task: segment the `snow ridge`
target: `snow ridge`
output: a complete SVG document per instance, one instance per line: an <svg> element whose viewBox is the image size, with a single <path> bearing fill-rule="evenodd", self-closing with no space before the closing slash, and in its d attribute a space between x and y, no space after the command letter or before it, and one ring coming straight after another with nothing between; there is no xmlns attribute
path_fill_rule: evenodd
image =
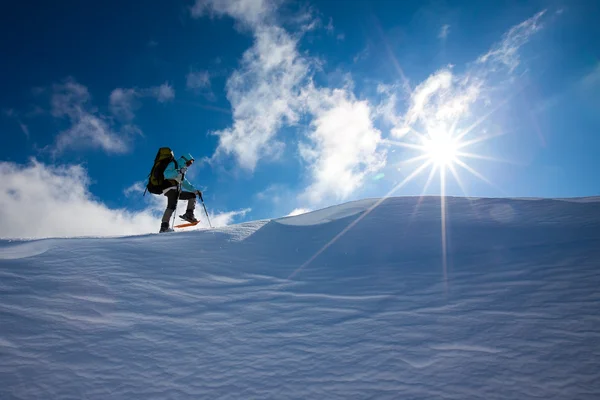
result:
<svg viewBox="0 0 600 400"><path fill-rule="evenodd" d="M600 397L600 203L593 201L447 198L448 224L447 280L443 272L439 198L389 198L365 215L379 199L362 200L298 216L201 231L116 238L53 239L32 241L0 241L0 399L56 398L101 399L265 398L282 399L480 399L592 399ZM291 279L291 274L358 218L363 218Z"/></svg>

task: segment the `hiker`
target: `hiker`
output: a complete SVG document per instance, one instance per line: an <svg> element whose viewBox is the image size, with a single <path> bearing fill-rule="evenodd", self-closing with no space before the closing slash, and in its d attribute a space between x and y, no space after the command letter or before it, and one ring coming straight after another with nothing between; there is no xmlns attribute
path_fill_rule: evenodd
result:
<svg viewBox="0 0 600 400"><path fill-rule="evenodd" d="M178 200L188 200L187 207L185 214L178 216L184 220L193 223L199 222L194 215L194 211L196 203L196 196L202 197L202 192L198 190L185 178L185 174L188 168L194 163L194 159L192 155L188 153L176 160L172 151L168 148L161 148L158 153L155 159L155 163L149 177L147 188L151 193L158 194L162 194L167 197L168 203L162 218L161 223L160 232L170 232L174 230L169 227L170 220L176 208Z"/></svg>

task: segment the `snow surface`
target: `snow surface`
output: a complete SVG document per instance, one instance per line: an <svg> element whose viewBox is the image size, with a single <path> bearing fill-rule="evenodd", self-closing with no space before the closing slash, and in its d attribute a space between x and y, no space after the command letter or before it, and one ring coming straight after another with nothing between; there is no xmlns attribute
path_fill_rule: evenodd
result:
<svg viewBox="0 0 600 400"><path fill-rule="evenodd" d="M0 241L0 399L530 399L600 399L600 202L588 201L447 198L447 263L443 263L440 198L389 198L364 200L301 215L210 230L113 238L52 239L28 241Z"/></svg>

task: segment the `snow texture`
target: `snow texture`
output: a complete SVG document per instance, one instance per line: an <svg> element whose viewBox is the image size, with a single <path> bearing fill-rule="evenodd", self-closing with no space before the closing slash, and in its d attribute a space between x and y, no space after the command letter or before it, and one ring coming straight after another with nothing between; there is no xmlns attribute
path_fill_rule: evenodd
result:
<svg viewBox="0 0 600 400"><path fill-rule="evenodd" d="M600 202L593 200L447 198L447 265L443 262L440 198L388 198L376 207L377 199L359 201L291 217L215 229L117 238L80 238L25 241L0 241L0 399L600 399Z"/></svg>

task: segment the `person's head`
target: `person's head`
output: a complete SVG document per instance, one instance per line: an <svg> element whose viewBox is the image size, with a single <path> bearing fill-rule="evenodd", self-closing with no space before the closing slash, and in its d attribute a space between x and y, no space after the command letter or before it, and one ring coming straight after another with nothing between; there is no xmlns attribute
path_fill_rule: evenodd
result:
<svg viewBox="0 0 600 400"><path fill-rule="evenodd" d="M194 158L193 157L190 153L186 153L180 157L180 160L184 163L186 167L190 167L194 162Z"/></svg>

